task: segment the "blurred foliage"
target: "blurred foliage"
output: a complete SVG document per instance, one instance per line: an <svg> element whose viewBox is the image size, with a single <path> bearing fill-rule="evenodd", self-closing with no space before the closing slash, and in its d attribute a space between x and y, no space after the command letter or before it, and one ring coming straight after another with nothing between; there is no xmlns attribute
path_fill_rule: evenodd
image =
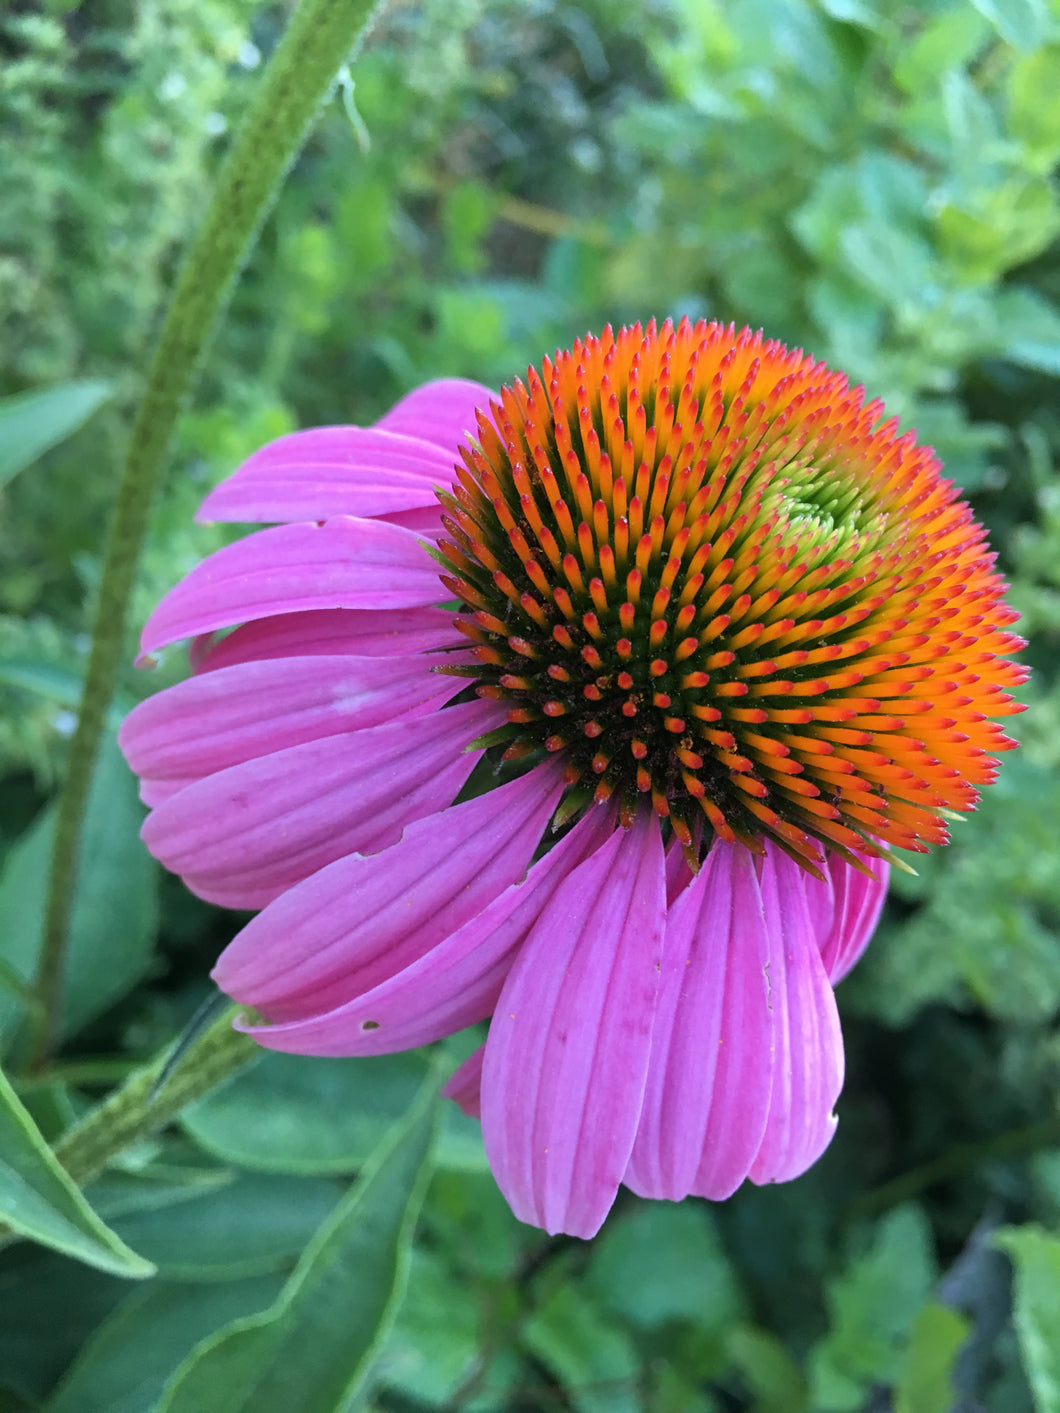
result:
<svg viewBox="0 0 1060 1413"><path fill-rule="evenodd" d="M686 314L752 323L845 369L937 449L987 525L1021 611L1034 669L1021 751L951 846L896 880L880 937L841 993L849 1074L834 1147L792 1187L741 1191L727 1204L643 1204L624 1194L599 1239L586 1247L518 1226L486 1174L475 1130L447 1118L413 1249L373 1247L372 1261L412 1262L409 1293L373 1364L371 1406L382 1411L571 1409L593 1413L1056 1413L1060 1408L1060 944L1060 478L1052 380L1060 370L1060 97L1060 7L1055 0L599 0L427 0L392 6L291 175L234 298L182 427L140 578L135 619L228 531L192 524L200 495L259 444L297 425L374 418L415 382L449 373L496 384L603 322ZM17 1075L54 787L63 767L122 438L180 250L194 228L230 130L285 22L286 6L254 0L17 0L0 15L0 398L98 379L114 393L80 430L54 427L0 500L0 919L0 1026ZM77 1238L148 1256L160 1273L142 1286L25 1243L0 1254L0 1409L180 1409L215 1366L238 1393L240 1348L296 1335L346 1231L341 1182L359 1170L423 1078L421 1060L324 1062L272 1058L187 1114L182 1130L136 1148L88 1191L107 1228ZM201 996L209 963L238 924L160 876L136 843L139 815L120 765L100 763L79 889L65 1050L51 1073L19 1086L26 1113L52 1138L133 1061L174 1036ZM182 671L174 659L149 676L128 671L117 709Z"/></svg>

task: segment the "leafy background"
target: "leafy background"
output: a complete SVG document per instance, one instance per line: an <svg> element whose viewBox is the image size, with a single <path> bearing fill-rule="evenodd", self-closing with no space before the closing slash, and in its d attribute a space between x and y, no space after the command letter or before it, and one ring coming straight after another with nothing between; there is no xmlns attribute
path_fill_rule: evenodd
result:
<svg viewBox="0 0 1060 1413"><path fill-rule="evenodd" d="M0 1197L31 1237L0 1252L0 1411L327 1409L725 1413L1056 1413L1060 1408L1060 695L1060 436L1052 382L1059 371L1060 4L1043 0L430 0L391 8L287 181L212 349L180 433L137 588L135 620L227 532L191 524L201 494L265 440L301 424L372 420L414 383L448 373L496 384L603 322L685 314L746 322L841 366L936 447L988 526L1032 645L1021 749L950 847L895 883L878 939L840 995L850 1062L837 1139L818 1167L789 1187L743 1190L726 1204L646 1204L625 1193L594 1243L552 1239L514 1222L490 1180L475 1127L422 1097L438 1080L425 1055L333 1062L269 1056L108 1169L80 1198L44 1147L136 1064L175 1036L206 992L207 968L240 920L193 899L141 851L135 786L112 746L103 752L93 789L73 923L63 1051L44 1074L25 1075L26 1034L54 806L76 707L107 514L147 348L227 140L288 17L284 5L238 0L16 0L0 17L0 395L0 633L0 1043L14 1088L0 1093ZM153 674L125 673L113 716L184 670L175 653Z"/></svg>

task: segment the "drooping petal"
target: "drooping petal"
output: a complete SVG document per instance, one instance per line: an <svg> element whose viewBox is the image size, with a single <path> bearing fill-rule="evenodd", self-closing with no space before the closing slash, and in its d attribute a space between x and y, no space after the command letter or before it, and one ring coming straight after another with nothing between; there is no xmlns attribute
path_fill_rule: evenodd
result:
<svg viewBox="0 0 1060 1413"><path fill-rule="evenodd" d="M224 770L188 786L155 809L143 825L142 837L152 853L204 898L231 906L258 908L334 860L355 852L375 852L395 842L407 824L447 806L461 787L481 753L466 750L467 742L504 720L498 708L477 702L438 711L411 723L402 721L300 745Z"/></svg>
<svg viewBox="0 0 1060 1413"><path fill-rule="evenodd" d="M884 859L862 856L865 863L873 871L874 877L867 877L834 855L829 855L829 866L835 897L833 921L821 944L822 961L830 981L834 987L852 969L866 948L877 926L888 888L890 867Z"/></svg>
<svg viewBox="0 0 1060 1413"><path fill-rule="evenodd" d="M403 657L310 656L246 662L190 678L140 703L126 719L118 738L130 767L143 777L189 781L303 742L383 724L400 717L408 719L437 708L463 686L460 680L432 673L426 655Z"/></svg>
<svg viewBox="0 0 1060 1413"><path fill-rule="evenodd" d="M831 1141L837 1122L833 1110L842 1086L844 1068L843 1045L835 999L822 960L806 893L806 873L778 850L768 848L760 867L760 884L763 907L771 937L769 991L774 1020L775 1065L768 1117L762 1143L749 1175L755 1183L791 1180L817 1160Z"/></svg>
<svg viewBox="0 0 1060 1413"><path fill-rule="evenodd" d="M412 963L482 910L525 872L563 785L556 767L533 771L502 787L409 824L401 840L380 854L342 858L284 895L246 926L220 957L213 976L223 990L278 1022L310 1017L356 998Z"/></svg>
<svg viewBox="0 0 1060 1413"><path fill-rule="evenodd" d="M671 906L667 920L663 965L644 1103L632 1156L624 1181L639 1195L678 1201L691 1193L717 1200L729 1196L747 1176L761 1144L769 1108L773 1071L774 1024L769 995L771 925L777 920L767 918L751 855L742 845L732 845L716 840L698 875Z"/></svg>
<svg viewBox="0 0 1060 1413"><path fill-rule="evenodd" d="M564 880L528 936L509 973L491 1023L482 1076L483 1132L491 1167L517 1218L552 1231L591 1237L603 1222L625 1173L639 1117L648 1062L665 918L664 860L658 820L644 811L628 832L617 833Z"/></svg>
<svg viewBox="0 0 1060 1413"><path fill-rule="evenodd" d="M466 379L446 378L433 381L414 389L391 408L375 425L380 429L426 440L452 453L455 462L458 448L464 445L467 434L477 435L476 408L487 412L496 394L484 385Z"/></svg>
<svg viewBox="0 0 1060 1413"><path fill-rule="evenodd" d="M323 524L286 525L260 531L214 553L194 568L161 602L145 627L141 641L141 654L148 654L172 642L258 618L312 609L396 609L420 607L438 602L443 594L435 567L412 531L373 520L336 517Z"/></svg>
<svg viewBox="0 0 1060 1413"><path fill-rule="evenodd" d="M359 656L394 656L433 651L457 645L466 646L466 640L453 627L452 615L431 606L387 611L337 609L304 611L249 621L223 637L207 633L194 639L190 653L194 671L211 671L237 663L273 658L350 653Z"/></svg>
<svg viewBox="0 0 1060 1413"><path fill-rule="evenodd" d="M343 861L322 872L330 895L348 915L352 898L358 908L345 937L334 945L333 972L324 974L327 961L314 954L312 966L321 969L320 985L278 1005L258 1003L278 1024L248 1030L264 1045L289 1052L334 1055L386 1054L432 1042L490 1016L517 950L561 880L614 831L610 811L597 807L530 870L524 881L511 883L479 912L454 929L452 912L438 911L411 931L406 896L422 897L423 825L411 826L399 845L363 864L378 864L377 873L399 854L383 883L399 901L364 920L363 881L358 889L356 862ZM319 942L319 913L311 912L312 927L306 928L304 908L291 919L290 928L269 915L294 913L296 904L319 905L320 891L312 878L293 896L290 909L282 898L246 928L263 952L262 921L270 920L276 953L287 962L293 934L307 933L307 948L315 951ZM482 852L497 847L498 831L513 827L514 810L528 840L538 835L557 796L551 796L526 820L526 801L513 796L497 801L496 814L483 816L494 826L477 845ZM465 804L428 822L447 838L468 833L459 813ZM444 887L460 890L464 878L448 857ZM469 884L458 897L462 909L473 900Z"/></svg>
<svg viewBox="0 0 1060 1413"><path fill-rule="evenodd" d="M481 1119L481 1085L482 1071L486 1045L481 1045L459 1066L442 1089L443 1096L452 1099L466 1116Z"/></svg>
<svg viewBox="0 0 1060 1413"><path fill-rule="evenodd" d="M273 524L322 520L337 515L372 517L437 503L433 487L451 485L458 454L455 441L447 451L430 442L377 427L331 426L292 433L262 447L205 498L197 517L200 522L228 521Z"/></svg>

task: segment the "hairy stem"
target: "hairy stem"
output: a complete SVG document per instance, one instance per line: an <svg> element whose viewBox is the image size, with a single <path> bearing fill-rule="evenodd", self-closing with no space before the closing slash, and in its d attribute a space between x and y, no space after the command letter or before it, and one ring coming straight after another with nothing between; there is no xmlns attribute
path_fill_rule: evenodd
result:
<svg viewBox="0 0 1060 1413"><path fill-rule="evenodd" d="M204 1096L263 1052L248 1035L232 1029L233 1018L242 1012L239 1006L230 1006L188 1046L167 1077L161 1078L169 1061L169 1051L132 1073L125 1083L63 1135L55 1148L56 1156L73 1179L81 1186L102 1171L112 1158L137 1141L159 1130L193 1101Z"/></svg>
<svg viewBox="0 0 1060 1413"><path fill-rule="evenodd" d="M305 140L322 101L354 46L372 22L375 0L302 0L264 75L255 98L235 138L201 228L187 254L148 369L146 384L134 422L104 558L93 639L57 822L36 991L37 1007L31 1019L31 1068L43 1066L56 1042L64 981L65 946L76 876L78 844L93 771L124 648L128 605L152 504L161 479L171 438L203 352L228 293L249 252L274 195Z"/></svg>

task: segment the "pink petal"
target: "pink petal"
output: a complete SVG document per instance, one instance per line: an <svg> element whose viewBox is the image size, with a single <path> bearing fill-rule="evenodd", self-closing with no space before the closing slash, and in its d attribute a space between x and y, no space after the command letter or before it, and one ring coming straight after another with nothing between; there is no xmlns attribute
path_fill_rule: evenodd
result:
<svg viewBox="0 0 1060 1413"><path fill-rule="evenodd" d="M829 864L836 856L828 851L820 868L824 875L823 881L807 874L805 882L805 894L815 934L823 947L824 941L830 934L835 914L835 890L832 871Z"/></svg>
<svg viewBox="0 0 1060 1413"><path fill-rule="evenodd" d="M437 540L443 531L442 516L443 512L440 504L436 500L432 505L414 507L410 509L392 513L379 517L383 522L397 525L410 530L420 538Z"/></svg>
<svg viewBox="0 0 1060 1413"><path fill-rule="evenodd" d="M200 522L229 521L279 523L322 520L338 515L369 518L437 503L434 486L450 487L458 454L456 441L444 449L426 440L384 429L335 425L292 433L262 447L205 498L197 517Z"/></svg>
<svg viewBox="0 0 1060 1413"><path fill-rule="evenodd" d="M436 568L412 532L376 521L337 517L321 525L287 525L256 532L206 558L164 597L145 627L141 641L141 653L148 654L172 642L256 618L311 609L374 609L413 608L437 602L444 596Z"/></svg>
<svg viewBox="0 0 1060 1413"><path fill-rule="evenodd" d="M443 1096L454 1100L465 1115L474 1118L481 1118L481 1082L485 1045L481 1045L460 1065L442 1089Z"/></svg>
<svg viewBox="0 0 1060 1413"><path fill-rule="evenodd" d="M142 802L151 809L162 803L181 790L194 783L194 779L190 777L185 779L175 780L154 780L147 778L142 778L139 783L139 795Z"/></svg>
<svg viewBox="0 0 1060 1413"><path fill-rule="evenodd" d="M760 867L761 897L771 937L769 987L775 1026L775 1065L769 1113L762 1143L749 1175L755 1183L791 1180L812 1165L831 1141L837 1122L833 1110L843 1083L843 1046L835 1000L822 960L806 892L807 874L777 849L769 849Z"/></svg>
<svg viewBox="0 0 1060 1413"><path fill-rule="evenodd" d="M524 875L563 786L560 770L554 766L529 773L499 788L410 824L400 841L380 854L344 858L289 892L248 924L223 953L213 974L217 983L237 1000L263 1010L273 1021L311 1017L321 1009L353 999L413 962L491 903L508 885Z"/></svg>
<svg viewBox="0 0 1060 1413"><path fill-rule="evenodd" d="M890 867L884 859L860 856L876 876L870 879L834 855L829 855L828 868L834 891L834 915L829 929L821 943L822 961L833 987L847 975L865 950L877 926L888 888Z"/></svg>
<svg viewBox="0 0 1060 1413"><path fill-rule="evenodd" d="M398 402L376 425L380 429L426 440L452 453L452 462L456 461L459 447L465 445L468 434L477 435L476 408L488 415L491 402L496 396L489 388L469 380L449 378L433 381L415 389Z"/></svg>
<svg viewBox="0 0 1060 1413"><path fill-rule="evenodd" d="M747 1176L761 1144L769 1109L773 1064L773 1014L769 1003L770 941L776 918L767 918L751 855L744 847L717 840L697 876L670 908L646 1091L636 1141L624 1182L640 1195L677 1201L692 1193L717 1200L729 1196Z"/></svg>
<svg viewBox="0 0 1060 1413"><path fill-rule="evenodd" d="M483 1069L482 1116L487 1155L498 1182L519 1220L588 1238L601 1226L625 1173L636 1132L648 1064L665 913L664 860L658 819L643 810L631 830L617 833L561 883L518 954L503 988L491 1025Z"/></svg>
<svg viewBox="0 0 1060 1413"><path fill-rule="evenodd" d="M208 671L242 662L273 658L350 653L359 656L396 656L466 645L466 640L453 627L453 614L433 607L383 611L334 609L304 611L251 621L220 638L208 633L195 639L190 654L194 671Z"/></svg>
<svg viewBox="0 0 1060 1413"><path fill-rule="evenodd" d="M692 882L693 875L685 859L683 851L676 839L672 839L666 851L666 881L668 906L672 905L676 900Z"/></svg>
<svg viewBox="0 0 1060 1413"><path fill-rule="evenodd" d="M145 822L141 836L153 854L202 897L231 906L258 908L327 864L354 852L372 853L394 843L408 824L446 806L461 787L481 753L466 750L468 742L505 719L501 708L476 702L437 711L413 722L402 721L306 743L226 769L193 784L159 805Z"/></svg>
<svg viewBox="0 0 1060 1413"><path fill-rule="evenodd" d="M463 680L431 673L431 658L415 655L406 658L319 656L244 663L188 679L140 703L125 720L118 735L120 745L132 769L142 777L183 780L205 776L252 759L308 741L379 725L399 717L410 719L437 708L465 685Z"/></svg>
<svg viewBox="0 0 1060 1413"><path fill-rule="evenodd" d="M279 1006L261 1000L255 1003L281 1024L247 1029L264 1045L289 1052L336 1055L384 1054L430 1043L486 1018L492 1012L517 949L560 882L614 831L614 815L597 807L529 871L523 882L512 881L481 910L454 928L453 914L440 908L420 926L408 908L408 898L424 899L431 845L420 826L411 826L399 845L369 860L341 860L274 904L246 928L251 968L260 964L271 943L289 978L291 940L305 936L304 947L319 978L315 988L292 997L285 992ZM458 806L431 822L445 838L460 837L469 868L479 853L495 873L501 832L507 827L518 850L512 857L527 859L559 794L555 785L551 794L535 797L536 810L528 815L525 789L501 799L502 789L484 798L495 807L481 813L487 827L481 839L468 838L470 805ZM462 909L470 904L482 878L465 884L451 850L440 862L453 875L436 883L457 896ZM321 959L321 918L328 916L329 899L336 922L345 916L345 928ZM373 882L371 865L378 876L382 911L367 914L365 896Z"/></svg>

